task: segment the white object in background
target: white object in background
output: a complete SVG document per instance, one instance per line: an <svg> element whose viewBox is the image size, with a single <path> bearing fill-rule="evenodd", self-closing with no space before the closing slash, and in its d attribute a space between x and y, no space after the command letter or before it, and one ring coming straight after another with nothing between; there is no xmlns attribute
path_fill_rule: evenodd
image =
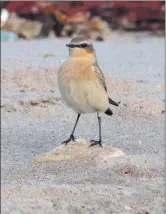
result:
<svg viewBox="0 0 166 214"><path fill-rule="evenodd" d="M6 9L2 9L1 12L1 28L4 26L7 21L9 17L9 13Z"/></svg>

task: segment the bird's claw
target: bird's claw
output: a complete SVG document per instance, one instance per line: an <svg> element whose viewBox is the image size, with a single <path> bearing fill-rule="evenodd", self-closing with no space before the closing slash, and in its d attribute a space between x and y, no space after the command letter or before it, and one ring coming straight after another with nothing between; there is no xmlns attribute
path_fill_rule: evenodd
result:
<svg viewBox="0 0 166 214"><path fill-rule="evenodd" d="M70 139L68 139L61 143L61 144L65 144L66 145L71 141L75 141L76 139L73 134L68 138Z"/></svg>
<svg viewBox="0 0 166 214"><path fill-rule="evenodd" d="M98 146L102 147L101 140L96 141L98 140L90 140L92 141L89 141L93 143L88 147L96 146L94 145L100 145Z"/></svg>

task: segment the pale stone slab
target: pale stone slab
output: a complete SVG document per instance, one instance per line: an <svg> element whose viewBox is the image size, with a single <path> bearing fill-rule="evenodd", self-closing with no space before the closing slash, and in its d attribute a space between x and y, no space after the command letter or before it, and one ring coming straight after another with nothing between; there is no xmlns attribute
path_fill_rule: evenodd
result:
<svg viewBox="0 0 166 214"><path fill-rule="evenodd" d="M98 146L89 147L90 144L85 140L83 139L77 139L76 142L70 142L67 146L65 145L60 145L49 152L42 154L38 156L34 159L34 161L42 163L48 162L52 162L66 160L79 160L92 159L101 160L103 161L108 159L109 158L117 157L125 155L122 150L121 150L117 148L104 145L103 146L102 148Z"/></svg>

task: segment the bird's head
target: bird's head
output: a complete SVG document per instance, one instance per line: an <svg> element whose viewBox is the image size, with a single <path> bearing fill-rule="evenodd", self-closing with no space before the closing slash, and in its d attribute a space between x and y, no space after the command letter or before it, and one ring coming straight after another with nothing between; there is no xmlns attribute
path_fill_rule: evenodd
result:
<svg viewBox="0 0 166 214"><path fill-rule="evenodd" d="M72 39L69 44L66 44L67 47L69 47L69 55L72 57L77 57L81 58L80 57L84 58L88 57L89 59L93 58L91 59L96 59L95 51L92 43L88 40L82 37L76 37Z"/></svg>

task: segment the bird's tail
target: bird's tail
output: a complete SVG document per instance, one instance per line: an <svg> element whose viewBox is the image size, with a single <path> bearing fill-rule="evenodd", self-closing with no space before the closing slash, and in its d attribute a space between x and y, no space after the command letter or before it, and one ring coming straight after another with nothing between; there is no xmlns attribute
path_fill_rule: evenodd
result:
<svg viewBox="0 0 166 214"><path fill-rule="evenodd" d="M120 102L120 101L117 103L110 98L108 98L110 104L111 104L115 106L119 106Z"/></svg>
<svg viewBox="0 0 166 214"><path fill-rule="evenodd" d="M108 108L105 112L105 114L109 115L109 116L113 115L113 112Z"/></svg>

